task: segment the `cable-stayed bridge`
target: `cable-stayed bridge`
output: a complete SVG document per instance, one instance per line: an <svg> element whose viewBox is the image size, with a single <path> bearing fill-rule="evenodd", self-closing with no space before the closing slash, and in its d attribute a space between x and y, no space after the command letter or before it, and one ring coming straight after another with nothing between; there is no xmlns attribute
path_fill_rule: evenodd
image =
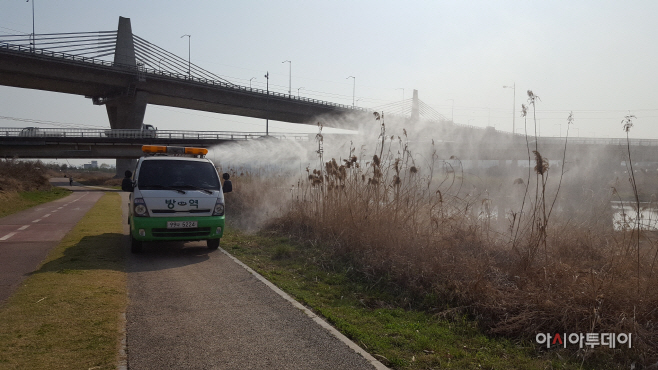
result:
<svg viewBox="0 0 658 370"><path fill-rule="evenodd" d="M364 115L364 120L371 120L372 110L238 85L169 52L132 33L129 19L120 17L118 30L34 35L0 35L0 85L80 95L91 99L94 104L105 105L112 130L141 130L147 104L152 104L297 123L315 124L324 117L347 114ZM420 121L430 122L431 132L426 136L441 139L444 156L455 155L465 159L467 155L493 159L513 159L525 151L524 136L465 125L455 124L420 100L415 91L413 98L376 108L389 116L408 117L410 124ZM97 137L76 137L70 133L66 136L5 135L1 140L2 156L32 157L39 151L39 157L66 158L75 153L75 158L117 158L117 172L131 168L135 151L117 152L121 145L135 147L137 142L128 143L117 135L104 135L104 131ZM582 148L583 153L588 153L593 146L608 146L614 151L619 152L620 143L604 142L572 139L572 144ZM563 143L559 138L542 138L543 151L559 153ZM656 155L656 142L639 142L633 145L648 158ZM238 139L234 137L217 135L200 144L207 146ZM156 138L134 136L130 140L155 140ZM112 151L99 152L100 147L113 145ZM80 150L81 145L88 145L88 150ZM513 145L501 145L502 140Z"/></svg>
<svg viewBox="0 0 658 370"><path fill-rule="evenodd" d="M31 35L0 36L0 84L10 86L81 95L91 98L95 104L105 104L112 128L136 129L142 124L146 104L153 104L298 123L314 123L314 117L366 111L361 108L237 85L163 49L132 33L129 18L120 18L118 31L108 31Z"/></svg>
<svg viewBox="0 0 658 370"><path fill-rule="evenodd" d="M314 124L323 117L353 113L367 113L365 109L339 104L242 86L232 83L159 47L132 33L130 19L120 17L117 31L107 31L28 35L10 35L0 37L0 85L72 94L88 97L97 105L105 105L112 129L140 129L143 123L147 104L151 104L296 123ZM118 171L132 167L133 161L118 159L117 164Z"/></svg>

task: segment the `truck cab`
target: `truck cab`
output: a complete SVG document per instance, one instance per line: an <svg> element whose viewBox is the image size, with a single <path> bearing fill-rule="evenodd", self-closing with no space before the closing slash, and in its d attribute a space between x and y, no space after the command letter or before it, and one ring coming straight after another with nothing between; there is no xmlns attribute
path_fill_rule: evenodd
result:
<svg viewBox="0 0 658 370"><path fill-rule="evenodd" d="M154 138L157 137L157 128L150 124L143 124L141 130L144 137Z"/></svg>
<svg viewBox="0 0 658 370"><path fill-rule="evenodd" d="M131 180L122 186L122 190L133 192L130 196L129 219L131 238L131 251L136 254L142 251L143 241L167 241L178 240L182 241L205 240L209 249L213 250L218 249L225 225L225 212L224 193L232 191L228 173L223 175L225 185L222 185L214 164L204 156L208 150L203 148L187 148L144 145L143 150L146 155L139 159Z"/></svg>
<svg viewBox="0 0 658 370"><path fill-rule="evenodd" d="M113 138L157 138L157 128L150 124L142 124L140 130L134 129L108 129L104 131L105 136Z"/></svg>

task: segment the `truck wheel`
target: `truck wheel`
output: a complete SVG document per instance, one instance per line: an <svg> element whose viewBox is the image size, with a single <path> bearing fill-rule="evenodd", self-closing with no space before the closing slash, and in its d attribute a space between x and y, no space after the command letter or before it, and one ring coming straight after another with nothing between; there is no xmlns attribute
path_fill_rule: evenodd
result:
<svg viewBox="0 0 658 370"><path fill-rule="evenodd" d="M143 252L142 251L142 245L143 247L142 241L140 241L132 237L131 240L131 252L135 254Z"/></svg>
<svg viewBox="0 0 658 370"><path fill-rule="evenodd" d="M208 249L213 250L217 250L219 247L220 243L220 239L208 239L207 241L207 245Z"/></svg>

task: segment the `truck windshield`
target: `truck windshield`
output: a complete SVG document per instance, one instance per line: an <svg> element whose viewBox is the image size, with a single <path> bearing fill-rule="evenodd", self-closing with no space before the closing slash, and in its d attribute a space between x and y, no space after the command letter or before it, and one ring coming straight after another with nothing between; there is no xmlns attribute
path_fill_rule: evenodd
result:
<svg viewBox="0 0 658 370"><path fill-rule="evenodd" d="M145 190L166 189L167 188L174 189L203 190L201 189L214 190L220 190L220 182L216 171L212 164L207 162L186 161L174 160L153 160L149 161L143 161L140 168L137 181L137 185L140 189Z"/></svg>

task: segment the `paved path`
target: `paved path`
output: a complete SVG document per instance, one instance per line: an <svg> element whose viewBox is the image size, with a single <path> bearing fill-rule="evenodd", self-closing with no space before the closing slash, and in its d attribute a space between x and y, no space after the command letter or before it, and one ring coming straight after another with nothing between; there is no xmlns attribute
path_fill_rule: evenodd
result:
<svg viewBox="0 0 658 370"><path fill-rule="evenodd" d="M51 183L71 189L74 193L64 198L37 206L5 217L0 218L0 303L4 301L15 292L27 275L35 270L47 256L51 249L58 245L61 240L78 222L103 194L101 191L79 186L68 187L68 178L51 179Z"/></svg>
<svg viewBox="0 0 658 370"><path fill-rule="evenodd" d="M130 301L127 314L127 365L130 370L152 369L375 369L371 363L374 359L367 360L303 312L300 305L295 306L279 295L262 281L221 251L208 251L204 242L151 244L146 242L144 254L130 256L128 260L128 288ZM104 190L99 188L72 186L73 194L65 198L38 206L0 219L0 303L10 296L30 272L34 271L50 252L96 202L102 195ZM56 185L68 188L68 179L53 179ZM121 193L123 211L127 211L127 193ZM128 229L126 224L124 243L127 252L129 248ZM375 362L380 369L384 366Z"/></svg>
<svg viewBox="0 0 658 370"><path fill-rule="evenodd" d="M322 327L221 251L208 251L203 242L188 243L146 243L142 254L130 256L128 264L129 307L127 314L127 363L130 370L157 369L375 369L372 364ZM124 192L124 213L127 199Z"/></svg>

